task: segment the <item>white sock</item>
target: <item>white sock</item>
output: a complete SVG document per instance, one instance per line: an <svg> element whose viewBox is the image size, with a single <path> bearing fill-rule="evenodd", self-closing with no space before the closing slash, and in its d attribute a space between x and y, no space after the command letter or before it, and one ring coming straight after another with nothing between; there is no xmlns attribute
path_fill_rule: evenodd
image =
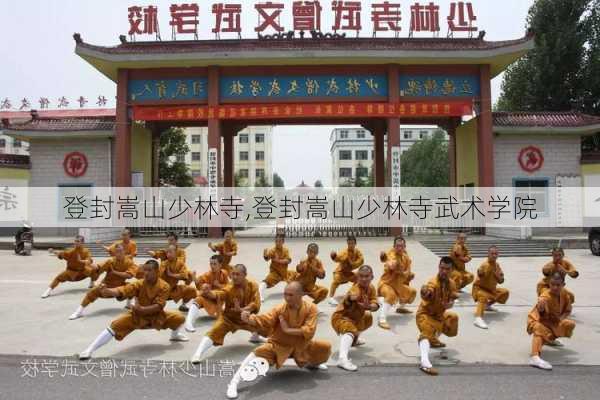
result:
<svg viewBox="0 0 600 400"><path fill-rule="evenodd" d="M52 293L53 289L49 287L48 289L47 287L47 289L42 296L43 297L47 297Z"/></svg>
<svg viewBox="0 0 600 400"><path fill-rule="evenodd" d="M126 304L125 307L128 308L132 306L132 300L133 299L129 298L126 300Z"/></svg>
<svg viewBox="0 0 600 400"><path fill-rule="evenodd" d="M342 335L340 339L339 358L341 360L348 360L348 354L354 340L354 336L349 333L347 333Z"/></svg>
<svg viewBox="0 0 600 400"><path fill-rule="evenodd" d="M91 355L92 353L113 339L113 335L111 331L108 329L104 329L99 335L90 345L86 350L85 352Z"/></svg>
<svg viewBox="0 0 600 400"><path fill-rule="evenodd" d="M200 310L195 302L192 301L190 304L187 316L186 317L185 325L189 327L193 327L195 320L199 317L200 313Z"/></svg>
<svg viewBox="0 0 600 400"><path fill-rule="evenodd" d="M421 365L426 368L432 368L432 365L429 359L429 356L430 344L428 339L424 339L420 341L419 340L419 345L421 356Z"/></svg>
<svg viewBox="0 0 600 400"><path fill-rule="evenodd" d="M245 366L247 366L250 362L256 358L256 356L252 351L241 363L239 368L236 372L232 378L231 382L230 380L230 385L234 385L237 387L241 379L241 372Z"/></svg>
<svg viewBox="0 0 600 400"><path fill-rule="evenodd" d="M386 318L388 313L392 306L384 301L382 297L380 303L381 306L379 312L379 320L382 321L386 321Z"/></svg>
<svg viewBox="0 0 600 400"><path fill-rule="evenodd" d="M76 314L81 315L83 314L84 307L80 305L75 312Z"/></svg>
<svg viewBox="0 0 600 400"><path fill-rule="evenodd" d="M267 285L265 282L261 282L259 286L259 294L262 302L265 298L265 293L267 289Z"/></svg>
<svg viewBox="0 0 600 400"><path fill-rule="evenodd" d="M212 347L214 343L213 342L209 337L205 336L206 337L203 337L194 355L194 358L198 358L202 357L202 355Z"/></svg>

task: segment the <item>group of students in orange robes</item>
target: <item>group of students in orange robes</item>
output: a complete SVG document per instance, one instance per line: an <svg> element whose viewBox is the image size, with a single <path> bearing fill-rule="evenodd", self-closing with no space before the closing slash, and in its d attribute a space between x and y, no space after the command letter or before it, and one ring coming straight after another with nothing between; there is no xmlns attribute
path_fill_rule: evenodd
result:
<svg viewBox="0 0 600 400"><path fill-rule="evenodd" d="M262 344L242 362L241 370L259 357L278 367L288 358L293 358L299 366L322 370L331 353L331 343L314 339L317 324L318 304L329 296L329 304L336 307L331 318L331 325L340 338L338 367L350 371L358 370L347 355L351 348L365 343L359 336L373 325L373 313L378 312L378 326L383 329L391 329L386 318L393 306L399 314L411 313L405 306L414 302L418 291L409 285L414 277L403 237L394 238L392 249L379 255L384 265L377 287L373 286L374 270L366 264L353 236L347 237L347 247L339 252L331 251L330 258L337 263L330 290L316 283L326 275L316 242L309 244L306 257L299 262L294 270L287 269L292 260L283 235L277 234L273 248L263 250L263 259L269 262L269 272L260 284L249 278L244 264L230 264L238 249L231 230L226 231L223 243L207 245L212 251L218 253L210 258L210 270L199 276L187 267L185 250L178 246L176 233L168 234L168 247L148 253L152 258L139 267L133 262L138 250L128 231L124 230L120 241L104 249L112 256L102 264L95 264L80 235L76 237L72 249L52 253L67 262L67 268L56 277L42 297L47 298L59 283L90 278L90 289L70 319L82 318L84 308L99 298L136 299L126 304L128 311L113 321L80 355L81 360L90 358L93 352L113 338L121 340L135 329L172 329L171 341L189 341L182 331L195 332L194 323L203 308L216 321L202 339L191 359L192 363L199 363L211 347L222 345L227 334L241 329L251 333L250 342ZM440 335L456 336L458 331L458 315L450 310L463 288L472 283L472 296L476 304L474 325L483 329L489 328L483 319L485 311L497 311L491 306L496 303L505 304L509 296L508 289L497 287L504 282L504 274L498 262L498 247L491 246L475 277L465 267L472 259L465 243L467 237L461 232L448 256L440 258L437 274L420 288L421 301L416 314L416 324L419 331L420 369L429 375L438 375L429 359L430 348L446 347L439 339ZM565 275L575 278L579 275L574 266L565 259L563 249L555 248L552 253L554 259L543 267L543 278L538 285L538 301L528 315L527 332L533 336L530 365L544 369L552 369L551 365L540 358L542 345L561 345L557 337L571 337L575 324L570 317L574 295L564 287ZM259 314L267 289L285 282L284 303L263 314ZM234 399L241 377L238 370L228 387L227 396ZM343 283L350 283L351 287L339 302L334 296L336 289ZM186 313L164 310L168 300L182 303L178 310ZM105 277L99 285L93 285L103 272ZM309 302L302 299L305 295L313 299Z"/></svg>

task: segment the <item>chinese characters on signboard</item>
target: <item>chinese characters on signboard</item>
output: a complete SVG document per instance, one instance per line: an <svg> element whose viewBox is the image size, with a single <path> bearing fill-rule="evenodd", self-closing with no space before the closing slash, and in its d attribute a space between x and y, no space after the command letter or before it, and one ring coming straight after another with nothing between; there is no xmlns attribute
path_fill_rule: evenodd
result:
<svg viewBox="0 0 600 400"><path fill-rule="evenodd" d="M253 5L253 14L250 18L258 17L253 32L260 34L264 32L280 33L291 28L291 32L318 31L326 30L355 32L357 36L365 28L364 23L366 19L372 22L372 34L383 33L391 33L398 38L404 24L408 27L409 37L416 33L429 33L437 36L444 25L447 30L447 36L451 37L456 33L465 33L470 37L479 30L476 24L477 19L472 2L458 1L451 2L447 10L440 10L440 6L433 2L426 3L414 2L405 10L400 2L381 1L372 3L370 8L359 1L333 1L329 2L314 0L316 1L293 1L291 8L291 26L286 27L281 18L287 17L291 7L282 2L260 2ZM168 26L171 31L171 38L175 40L182 35L190 35L197 40L199 25L209 25L211 32L219 39L221 33L229 33L242 37L242 12L247 11L241 3L234 4L216 3L201 6L197 3L171 4L168 10ZM135 5L128 7L129 36L134 40L137 35L153 35L156 39L161 40L160 24L159 9L154 5L143 6ZM321 20L324 9L331 13L333 24L325 27ZM445 15L445 21L440 21Z"/></svg>
<svg viewBox="0 0 600 400"><path fill-rule="evenodd" d="M217 187L219 186L218 179L218 171L217 148L210 148L208 154L208 179L209 195L213 196L217 196Z"/></svg>

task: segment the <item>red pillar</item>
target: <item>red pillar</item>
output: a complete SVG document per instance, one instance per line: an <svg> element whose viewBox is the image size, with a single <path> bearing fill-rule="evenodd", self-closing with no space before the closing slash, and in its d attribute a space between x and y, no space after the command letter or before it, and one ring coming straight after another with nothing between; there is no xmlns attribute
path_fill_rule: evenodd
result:
<svg viewBox="0 0 600 400"><path fill-rule="evenodd" d="M161 132L156 126L152 128L152 187L160 187L159 161L160 163L160 142Z"/></svg>
<svg viewBox="0 0 600 400"><path fill-rule="evenodd" d="M216 178L217 180L217 186L220 186L221 178L221 121L217 118L208 119L208 145L209 151L216 148L217 166ZM218 67L212 66L208 68L208 107L218 107L219 103L219 72ZM208 231L208 237L213 238L218 238L222 236L221 231L222 231L221 227L209 226Z"/></svg>
<svg viewBox="0 0 600 400"><path fill-rule="evenodd" d="M400 146L400 120L397 118L391 118L387 120L387 157L388 169L387 178L388 186L392 187L392 175L394 171L392 169L392 151L393 147ZM398 104L400 101L400 85L399 81L400 73L398 65L390 65L388 68L388 89L389 97L388 102L392 104ZM402 235L402 227L398 226L399 227L390 227L389 234L392 236L397 236Z"/></svg>
<svg viewBox="0 0 600 400"><path fill-rule="evenodd" d="M234 187L234 136L235 132L234 132L233 128L229 127L223 132L223 140L224 150L223 155L224 169L223 185L226 187Z"/></svg>
<svg viewBox="0 0 600 400"><path fill-rule="evenodd" d="M456 171L456 130L460 123L460 120L451 120L447 126L447 132L449 136L448 154L449 158L449 187L455 187L457 182Z"/></svg>
<svg viewBox="0 0 600 400"><path fill-rule="evenodd" d="M131 187L131 122L128 115L128 70L118 69L117 92L116 117L115 161L115 186L120 187Z"/></svg>
<svg viewBox="0 0 600 400"><path fill-rule="evenodd" d="M479 187L494 187L494 148L493 125L491 94L491 77L489 65L484 65L480 67L480 86L481 90L480 107L480 112L478 118L478 155Z"/></svg>
<svg viewBox="0 0 600 400"><path fill-rule="evenodd" d="M374 162L374 187L385 187L385 161L384 140L385 130L383 124L378 123L374 125L374 129L372 132L374 140L374 153L375 157Z"/></svg>

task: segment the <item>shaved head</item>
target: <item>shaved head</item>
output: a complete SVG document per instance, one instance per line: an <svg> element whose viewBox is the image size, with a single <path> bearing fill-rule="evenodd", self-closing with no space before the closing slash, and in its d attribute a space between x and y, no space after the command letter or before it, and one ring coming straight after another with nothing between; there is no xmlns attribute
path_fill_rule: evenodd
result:
<svg viewBox="0 0 600 400"><path fill-rule="evenodd" d="M284 298L289 307L293 309L299 308L302 302L302 297L304 293L303 287L301 283L296 281L293 281L286 285L284 292Z"/></svg>

